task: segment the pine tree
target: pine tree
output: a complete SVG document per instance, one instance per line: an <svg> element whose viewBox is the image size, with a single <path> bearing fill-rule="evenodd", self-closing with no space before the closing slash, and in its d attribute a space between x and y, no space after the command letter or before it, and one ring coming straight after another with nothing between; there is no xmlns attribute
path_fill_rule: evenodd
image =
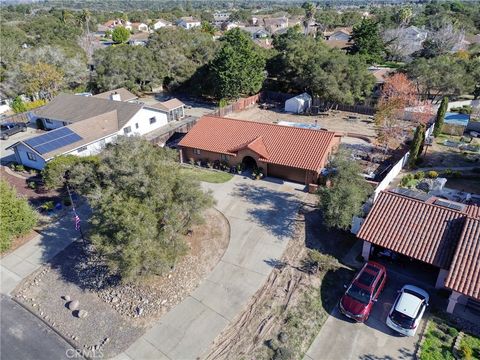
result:
<svg viewBox="0 0 480 360"><path fill-rule="evenodd" d="M442 100L439 109L438 109L433 132L434 137L437 137L441 132L444 121L445 116L448 106L448 97L444 96Z"/></svg>

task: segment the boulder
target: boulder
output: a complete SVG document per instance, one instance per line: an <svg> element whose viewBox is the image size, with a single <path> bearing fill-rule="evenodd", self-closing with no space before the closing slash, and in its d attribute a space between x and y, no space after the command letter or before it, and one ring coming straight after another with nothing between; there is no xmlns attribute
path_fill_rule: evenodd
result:
<svg viewBox="0 0 480 360"><path fill-rule="evenodd" d="M68 305L68 308L73 311L78 309L79 305L79 301L77 300L72 300L74 301L70 301Z"/></svg>

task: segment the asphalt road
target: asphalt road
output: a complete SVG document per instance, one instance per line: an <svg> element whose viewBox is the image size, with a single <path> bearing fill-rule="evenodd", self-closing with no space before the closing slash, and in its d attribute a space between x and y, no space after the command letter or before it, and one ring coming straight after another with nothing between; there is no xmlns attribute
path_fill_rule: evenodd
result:
<svg viewBox="0 0 480 360"><path fill-rule="evenodd" d="M0 302L1 306L0 323L0 358L3 360L46 360L69 359L84 359L80 355L76 353L66 342L37 318L22 307L6 296L1 295Z"/></svg>

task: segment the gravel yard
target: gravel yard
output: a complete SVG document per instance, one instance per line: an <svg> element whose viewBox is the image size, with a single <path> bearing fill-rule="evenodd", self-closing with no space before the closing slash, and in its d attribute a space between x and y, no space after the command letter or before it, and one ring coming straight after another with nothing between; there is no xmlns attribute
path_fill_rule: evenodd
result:
<svg viewBox="0 0 480 360"><path fill-rule="evenodd" d="M106 266L92 251L90 246L86 255L81 241L75 242L54 258L49 265L43 267L24 280L15 291L13 295L21 302L64 336L78 349L92 356L99 352L105 357L111 357L123 351L142 334L154 322L193 291L219 261L228 245L229 237L229 224L223 215L216 210L210 208L205 214L205 223L192 228L193 233L185 238L191 250L178 264L174 270L162 277L155 276L140 284L120 284L117 277L108 273ZM75 312L68 308L69 302L75 300L80 303ZM85 310L88 315L83 318L78 316L78 310Z"/></svg>

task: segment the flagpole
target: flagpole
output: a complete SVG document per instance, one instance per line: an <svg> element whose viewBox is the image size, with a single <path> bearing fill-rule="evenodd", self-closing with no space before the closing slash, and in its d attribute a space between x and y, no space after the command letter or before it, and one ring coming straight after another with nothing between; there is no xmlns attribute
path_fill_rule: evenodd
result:
<svg viewBox="0 0 480 360"><path fill-rule="evenodd" d="M72 209L74 216L74 220L77 221L77 217L80 220L80 219L76 211L75 205L73 201L68 183L66 182L65 184L66 186L70 201L72 205ZM86 253L86 243L82 229L81 224L81 223L82 222L78 221L78 229L80 233L82 241L84 245L84 250Z"/></svg>

